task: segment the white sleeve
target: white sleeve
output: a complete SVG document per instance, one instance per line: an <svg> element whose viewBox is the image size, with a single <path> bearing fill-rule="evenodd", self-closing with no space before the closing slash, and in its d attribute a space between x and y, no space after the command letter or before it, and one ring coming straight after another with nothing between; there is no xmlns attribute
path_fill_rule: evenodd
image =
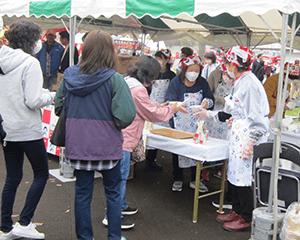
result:
<svg viewBox="0 0 300 240"><path fill-rule="evenodd" d="M31 109L35 109L48 105L52 103L54 99L54 94L49 92L42 88L43 82L43 77L39 61L33 57L31 57L28 61L28 63L25 68L22 76L23 84L23 88L25 104Z"/></svg>

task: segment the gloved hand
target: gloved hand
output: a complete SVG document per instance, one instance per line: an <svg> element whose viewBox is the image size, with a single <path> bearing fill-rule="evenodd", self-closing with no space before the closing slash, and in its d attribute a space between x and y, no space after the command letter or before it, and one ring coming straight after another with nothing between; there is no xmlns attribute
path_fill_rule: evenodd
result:
<svg viewBox="0 0 300 240"><path fill-rule="evenodd" d="M225 121L227 122L229 129L231 127L234 119L235 118L231 117L227 120Z"/></svg>
<svg viewBox="0 0 300 240"><path fill-rule="evenodd" d="M249 140L245 146L242 153L241 158L242 156L242 160L248 160L252 157L253 153L253 147L255 143L256 142L254 142L250 140Z"/></svg>
<svg viewBox="0 0 300 240"><path fill-rule="evenodd" d="M193 115L198 118L202 119L207 118L207 111L209 111L204 108L200 108L200 110L199 111L194 113Z"/></svg>

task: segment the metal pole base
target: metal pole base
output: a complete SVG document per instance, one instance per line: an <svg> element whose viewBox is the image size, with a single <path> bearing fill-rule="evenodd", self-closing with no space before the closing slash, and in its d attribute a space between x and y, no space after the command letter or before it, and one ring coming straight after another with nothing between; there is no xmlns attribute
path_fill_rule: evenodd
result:
<svg viewBox="0 0 300 240"><path fill-rule="evenodd" d="M252 226L251 231L251 240L272 240L273 236L273 234L274 218L273 213L268 213L267 211L267 207L261 207L254 209L253 214ZM278 225L277 230L277 239L279 239L279 235L282 227L283 221L285 214L278 210L277 221Z"/></svg>

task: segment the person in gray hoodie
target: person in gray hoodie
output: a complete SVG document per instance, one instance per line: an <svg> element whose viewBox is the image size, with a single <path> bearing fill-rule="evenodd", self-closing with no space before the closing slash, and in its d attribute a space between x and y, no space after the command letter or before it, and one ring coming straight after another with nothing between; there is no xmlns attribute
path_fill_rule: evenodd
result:
<svg viewBox="0 0 300 240"><path fill-rule="evenodd" d="M8 41L8 46L2 45L0 49L0 67L2 71L0 75L0 112L3 118L3 127L6 133L3 144L3 148L7 173L5 182L2 193L1 213L0 239L16 239L21 237L33 239L44 239L45 235L37 231L31 221L42 194L48 178L48 163L46 150L43 138L41 112L40 108L53 102L55 95L56 94L42 88L43 82L43 78L41 68L38 60L32 56L39 50L41 45L40 40L42 29L35 23L24 18L13 23L5 34ZM25 203L18 222L13 227L12 213L16 192L23 176L23 172L24 152L33 168L34 178L26 197Z"/></svg>

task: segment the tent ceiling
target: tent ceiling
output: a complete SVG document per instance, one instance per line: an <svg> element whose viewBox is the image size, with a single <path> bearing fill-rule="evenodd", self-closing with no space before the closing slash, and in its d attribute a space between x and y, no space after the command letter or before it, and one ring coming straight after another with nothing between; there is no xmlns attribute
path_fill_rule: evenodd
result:
<svg viewBox="0 0 300 240"><path fill-rule="evenodd" d="M168 5L166 9L166 1L160 0L110 0L110 6L104 4L100 1L85 0L86 4L79 6L80 0L54 0L50 1L44 0L34 1L24 0L17 10L11 11L9 7L13 8L21 2L17 0L11 0L0 3L0 13L5 11L7 15L3 16L4 23L9 24L20 17L23 9L23 14L32 20L39 23L43 29L57 28L61 28L65 27L61 19L65 21L68 26L69 16L77 15L77 25L80 21L80 30L85 30L90 31L96 29L101 29L112 34L132 33L136 34L143 33L149 33L155 41L172 39L176 39L188 36L201 43L217 46L231 46L235 44L247 45L250 36L250 46L279 42L271 33L270 28L280 37L281 25L282 20L281 13L277 9L288 12L292 12L296 9L300 8L300 1L292 0L251 0L253 2L236 0L229 0L225 2L214 0L210 0L210 4L204 4L205 1L193 0L187 0L183 2L179 0L168 1ZM271 2L277 6L269 6ZM300 18L299 16L297 24L300 24ZM251 9L251 12L246 12L247 9ZM27 10L26 10L28 2L30 4ZM104 16L111 16L109 19ZM256 7L256 2L260 8ZM117 15L112 15L113 11ZM29 15L24 13L28 11ZM231 6L230 11L228 6ZM100 13L104 14L99 16Z"/></svg>

